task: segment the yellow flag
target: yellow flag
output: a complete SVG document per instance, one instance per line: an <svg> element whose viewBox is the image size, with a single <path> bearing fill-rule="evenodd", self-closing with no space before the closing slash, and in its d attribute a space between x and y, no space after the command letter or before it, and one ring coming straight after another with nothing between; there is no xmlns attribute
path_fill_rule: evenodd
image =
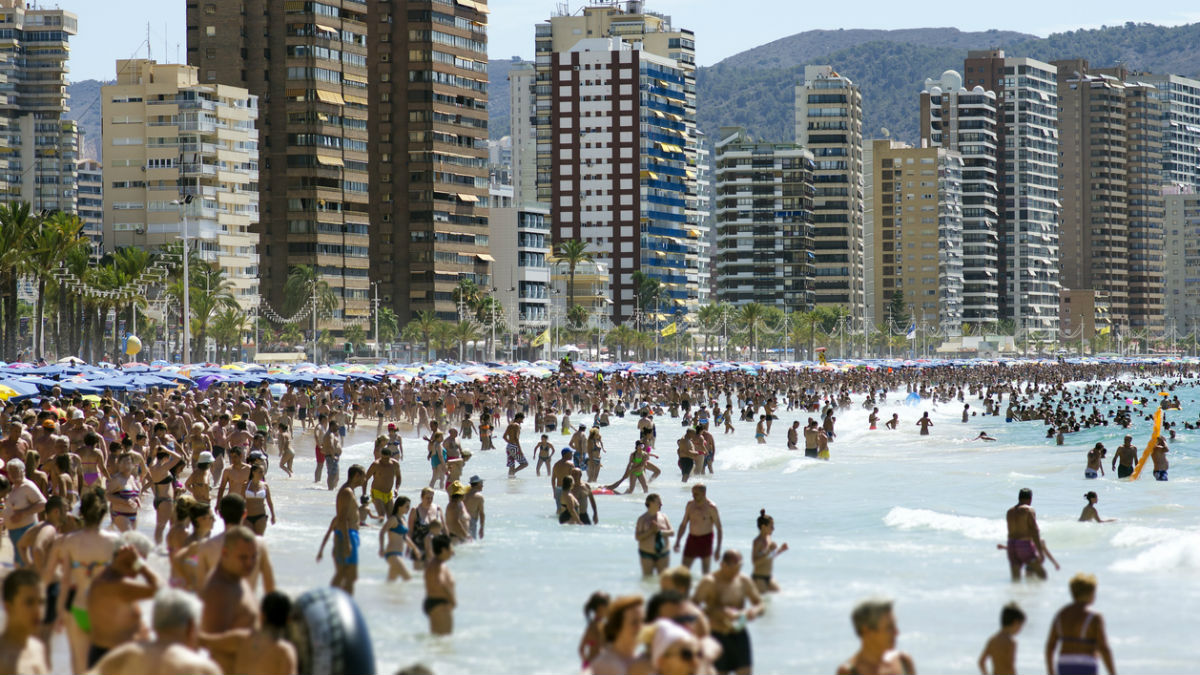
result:
<svg viewBox="0 0 1200 675"><path fill-rule="evenodd" d="M550 332L548 328L547 330L540 334L532 340L531 345L533 347L539 347L549 342L550 336Z"/></svg>
<svg viewBox="0 0 1200 675"><path fill-rule="evenodd" d="M1106 335L1110 333L1110 327L1106 326L1102 328L1101 328L1099 332L1100 335Z"/></svg>
<svg viewBox="0 0 1200 675"><path fill-rule="evenodd" d="M668 337L675 334L677 331L677 327L675 322L672 322L661 330L660 333L662 337Z"/></svg>

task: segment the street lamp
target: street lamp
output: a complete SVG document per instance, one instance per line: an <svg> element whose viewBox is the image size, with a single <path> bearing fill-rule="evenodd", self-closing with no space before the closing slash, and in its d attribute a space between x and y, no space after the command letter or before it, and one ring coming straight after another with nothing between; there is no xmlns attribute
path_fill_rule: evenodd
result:
<svg viewBox="0 0 1200 675"><path fill-rule="evenodd" d="M179 206L182 217L182 232L181 236L182 244L183 272L183 338L182 361L184 365L190 364L190 326L189 259L188 250L186 206L193 201L192 195L188 194L179 199L172 200L172 204Z"/></svg>

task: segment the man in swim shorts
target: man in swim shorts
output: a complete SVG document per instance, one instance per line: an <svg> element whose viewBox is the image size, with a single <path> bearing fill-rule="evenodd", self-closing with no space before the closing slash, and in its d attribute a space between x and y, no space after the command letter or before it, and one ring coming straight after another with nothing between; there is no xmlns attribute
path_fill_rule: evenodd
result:
<svg viewBox="0 0 1200 675"><path fill-rule="evenodd" d="M1124 443L1116 449L1111 463L1112 470L1116 471L1118 478L1125 478L1132 475L1137 458L1137 450L1132 444L1132 436L1124 436Z"/></svg>
<svg viewBox="0 0 1200 675"><path fill-rule="evenodd" d="M1153 475L1156 480L1164 482L1168 480L1168 470L1169 464L1166 455L1169 449L1164 439L1159 437L1156 442L1151 454L1151 460L1153 463Z"/></svg>
<svg viewBox="0 0 1200 675"><path fill-rule="evenodd" d="M1023 488L1019 491L1018 504L1008 510L1006 516L1008 532L1007 553L1013 581L1019 580L1022 568L1025 568L1027 577L1031 574L1042 579L1046 579L1046 573L1042 565L1043 554L1040 545L1041 539L1035 512L1031 507L1032 497L1032 489Z"/></svg>
<svg viewBox="0 0 1200 675"><path fill-rule="evenodd" d="M693 498L686 506L677 535L674 550L680 553L680 542L690 527L691 531L683 551L683 565L689 568L696 559L701 560L702 570L706 575L709 571L713 560L719 557L723 535L723 531L718 510L714 503L707 499L706 486L698 482L692 489ZM714 529L716 539L714 548Z"/></svg>
<svg viewBox="0 0 1200 675"><path fill-rule="evenodd" d="M438 535L433 537L431 542L433 558L426 566L424 576L426 596L422 608L429 620L431 634L436 635L447 635L453 632L453 610L456 606L455 585L454 579L446 563L454 555L450 537L446 535Z"/></svg>
<svg viewBox="0 0 1200 675"><path fill-rule="evenodd" d="M355 464L350 467L347 474L347 480L338 491L336 499L336 514L334 528L334 540L333 557L343 562L331 582L332 586L341 588L352 595L357 576L359 537L359 516L358 505L354 493L365 484L365 470L361 465Z"/></svg>
<svg viewBox="0 0 1200 675"><path fill-rule="evenodd" d="M506 453L508 474L511 479L521 470L527 467L528 463L520 447L520 426L524 418L524 413L517 413L513 420L505 430L503 437L506 442Z"/></svg>

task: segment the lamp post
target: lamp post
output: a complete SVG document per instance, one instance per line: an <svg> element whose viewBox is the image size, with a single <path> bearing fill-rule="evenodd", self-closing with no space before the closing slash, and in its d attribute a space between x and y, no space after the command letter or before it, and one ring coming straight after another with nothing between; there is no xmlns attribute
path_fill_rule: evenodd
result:
<svg viewBox="0 0 1200 675"><path fill-rule="evenodd" d="M190 300L189 265L186 206L192 202L192 195L185 195L180 199L172 200L172 204L179 206L182 217L182 232L181 236L182 244L183 272L183 338L182 361L185 365L190 364Z"/></svg>

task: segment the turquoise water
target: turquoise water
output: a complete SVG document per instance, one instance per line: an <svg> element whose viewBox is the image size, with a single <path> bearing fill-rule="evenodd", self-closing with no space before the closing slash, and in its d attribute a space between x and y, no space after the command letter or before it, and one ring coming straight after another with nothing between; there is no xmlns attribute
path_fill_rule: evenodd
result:
<svg viewBox="0 0 1200 675"><path fill-rule="evenodd" d="M725 547L748 552L760 507L776 518L776 539L792 549L777 560L774 574L783 590L770 598L766 615L750 625L757 673L829 672L857 649L848 613L860 598L880 594L895 598L900 648L910 652L923 672L973 672L983 643L998 627L999 608L1011 599L1021 603L1029 619L1019 639L1018 669L1041 673L1043 644L1054 612L1069 600L1066 581L1078 570L1099 575L1098 611L1104 613L1118 668L1127 672L1200 672L1191 644L1190 609L1200 604L1200 481L1195 477L1197 432L1182 431L1182 420L1196 415L1195 392L1180 390L1185 410L1166 414L1180 423L1179 437L1171 445L1171 482L1117 482L1114 477L1084 481L1085 451L1100 440L1112 451L1126 431L1114 426L1068 435L1064 447L1056 447L1039 421L1007 424L995 417L960 424L961 403L907 408L895 393L881 409L883 420L900 413L900 431L868 431L860 396L840 413L831 462L810 461L785 450L785 427L809 414L781 412L767 446L756 445L750 423L738 424L736 435L717 435L716 475L704 479L725 525ZM458 549L450 567L459 582L455 635L431 639L421 607L421 581L385 583L385 562L376 556L378 528L365 530L357 598L369 623L381 674L420 661L439 673L564 673L578 670L576 647L584 625L580 608L591 592L602 588L611 594L652 593L657 585L641 580L632 523L643 510L643 495L598 497L601 524L594 527L562 527L554 519L548 479L526 469L516 481L505 478L503 451L477 452L463 475L479 474L486 480L487 539ZM270 476L281 522L266 533L281 586L295 592L328 582L333 565L314 562L315 550L333 512L331 493L310 483L314 466L310 440L301 440L296 479ZM1031 487L1046 543L1063 567L1043 583L1010 583L1004 552L995 548L1005 538L1004 515L1020 487ZM689 496L674 465L672 449L657 462L665 472L650 488L662 495L667 515L676 526ZM635 436L634 420L628 417L603 430L609 452L601 483L617 479ZM430 476L417 440L407 442L402 493L414 498ZM373 425L351 436L342 465L369 461ZM1076 523L1087 490L1097 490L1101 516L1120 520L1104 525ZM657 429L665 451L680 434L679 419L663 418ZM931 437L919 437L915 421L927 409L935 422ZM1145 446L1149 423L1135 420L1135 445ZM982 429L998 439L994 444L968 441ZM532 444L532 429L525 429L526 451Z"/></svg>

